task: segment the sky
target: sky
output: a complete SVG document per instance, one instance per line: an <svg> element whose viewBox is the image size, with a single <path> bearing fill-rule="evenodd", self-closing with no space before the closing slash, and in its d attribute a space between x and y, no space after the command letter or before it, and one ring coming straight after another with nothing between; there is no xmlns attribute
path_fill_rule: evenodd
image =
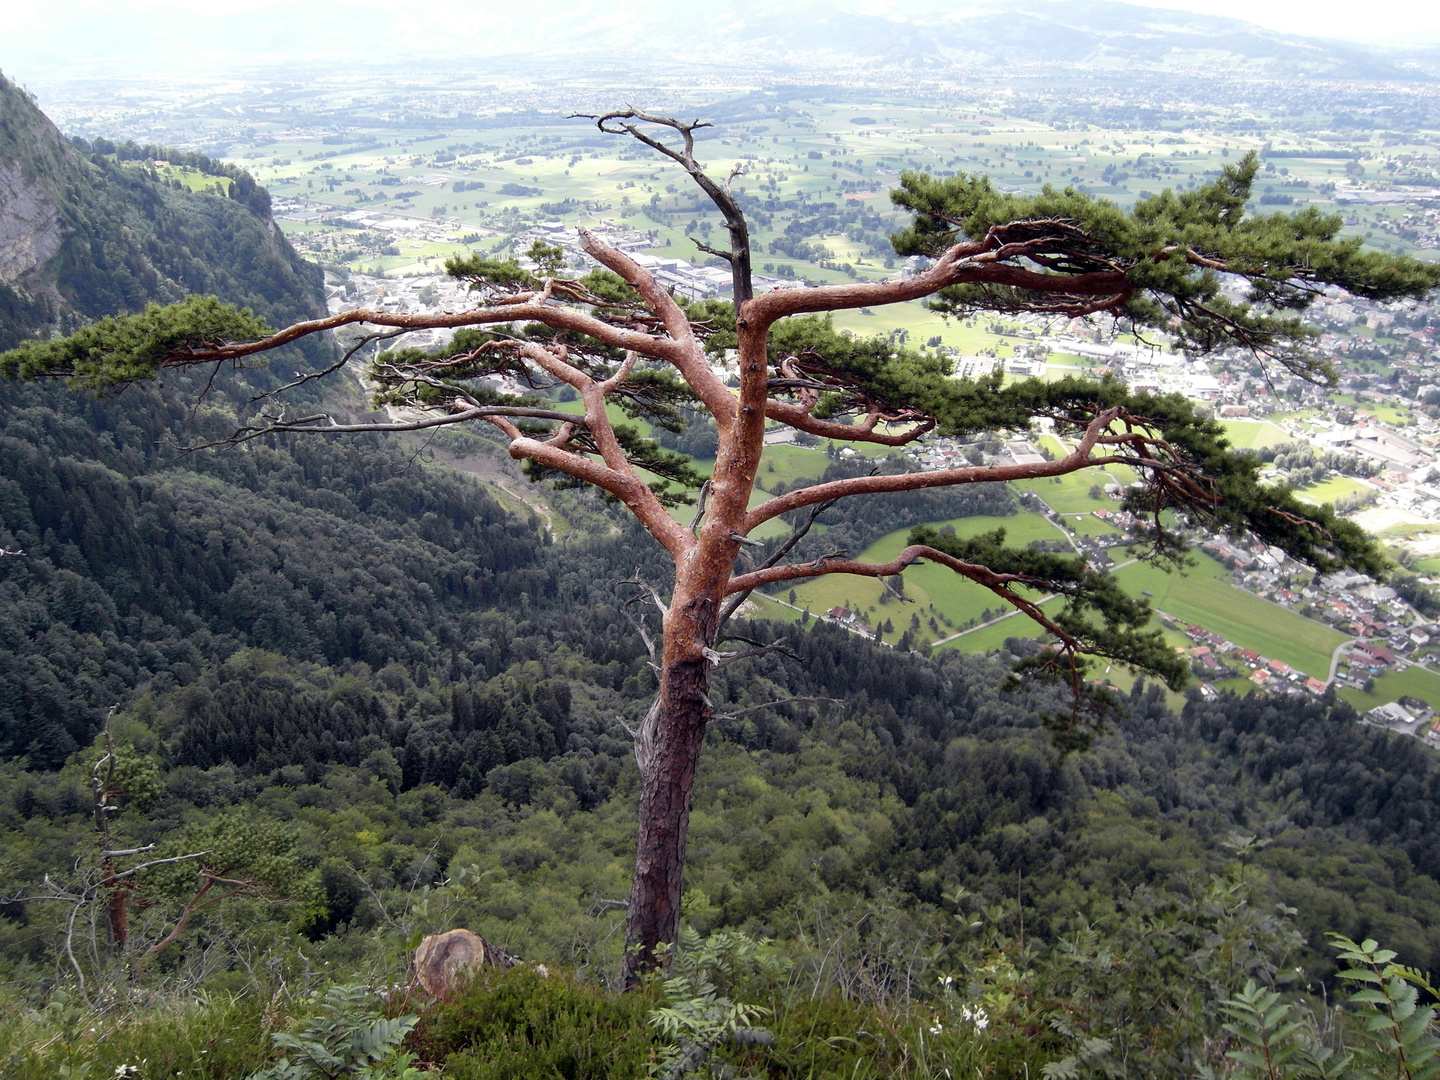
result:
<svg viewBox="0 0 1440 1080"><path fill-rule="evenodd" d="M679 25L689 13L709 20L735 12L755 23L777 8L820 7L815 0L555 0L539 6L489 0L175 0L0 0L0 69L23 81L51 83L87 73L144 74L147 69L224 67L238 58L281 60L305 54L373 60L444 56L448 48L471 56L560 52L574 43L646 28ZM1425 0L1141 0L1144 6L1232 17L1290 33L1375 44L1440 46L1440 2ZM982 5L994 9L1014 0L824 0L846 10L911 18L946 17Z"/></svg>

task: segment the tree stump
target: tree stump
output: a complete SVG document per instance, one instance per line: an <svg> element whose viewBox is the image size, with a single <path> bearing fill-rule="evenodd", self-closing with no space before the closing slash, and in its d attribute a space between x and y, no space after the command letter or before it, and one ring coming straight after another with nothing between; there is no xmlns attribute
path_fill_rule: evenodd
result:
<svg viewBox="0 0 1440 1080"><path fill-rule="evenodd" d="M480 936L466 929L456 929L444 933L426 936L416 951L413 964L412 985L418 985L430 995L439 998L447 997L464 984L475 970L490 965L509 967L518 962L516 958L489 944Z"/></svg>

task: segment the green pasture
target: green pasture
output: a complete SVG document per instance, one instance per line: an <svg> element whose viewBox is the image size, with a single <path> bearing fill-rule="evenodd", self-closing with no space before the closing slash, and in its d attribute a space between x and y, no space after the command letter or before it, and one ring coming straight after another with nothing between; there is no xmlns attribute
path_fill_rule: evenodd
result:
<svg viewBox="0 0 1440 1080"><path fill-rule="evenodd" d="M831 463L826 454L818 449L783 444L766 447L763 453L761 467L756 481L763 489L772 490L776 484L783 483L788 488L800 479L818 479Z"/></svg>
<svg viewBox="0 0 1440 1080"><path fill-rule="evenodd" d="M1341 687L1337 694L1358 710L1364 712L1383 704L1395 701L1404 696L1416 697L1427 702L1434 708L1440 708L1440 674L1418 666L1413 665L1402 671L1390 671L1375 677L1373 690L1369 692L1349 687Z"/></svg>
<svg viewBox="0 0 1440 1080"><path fill-rule="evenodd" d="M1197 554L1197 565L1184 574L1168 572L1140 562L1116 571L1117 580L1134 596L1148 590L1152 606L1183 621L1198 624L1264 656L1279 659L1317 678L1327 677L1332 650L1345 639L1345 635L1230 585L1224 566L1202 554ZM959 638L945 646L973 653L998 648L1006 637L1039 637L1028 620L1018 616Z"/></svg>
<svg viewBox="0 0 1440 1080"><path fill-rule="evenodd" d="M1331 653L1346 637L1338 631L1230 585L1226 568L1203 553L1196 553L1197 564L1185 573L1171 573L1141 562L1118 571L1117 578L1132 595L1148 589L1152 606L1185 622L1198 624L1268 658L1279 659L1309 675L1322 679L1328 675Z"/></svg>
<svg viewBox="0 0 1440 1080"><path fill-rule="evenodd" d="M1120 532L1120 528L1090 514L1067 516L1066 520L1078 536L1090 537L1114 535Z"/></svg>
<svg viewBox="0 0 1440 1080"><path fill-rule="evenodd" d="M1286 442L1293 441L1293 437L1275 424L1269 421L1225 420L1222 423L1232 446L1238 449L1258 449Z"/></svg>
<svg viewBox="0 0 1440 1080"><path fill-rule="evenodd" d="M1098 509L1114 509L1118 504L1103 493L1106 485L1112 482L1127 485L1132 482L1130 469L1119 466L1110 466L1105 469L1087 469L1061 476L1018 481L1017 486L1034 492L1057 513L1070 517L1073 523L1075 515L1089 515ZM1100 489L1100 498L1092 498L1090 493L1093 486ZM1090 518L1097 525L1101 524L1098 519Z"/></svg>
<svg viewBox="0 0 1440 1080"><path fill-rule="evenodd" d="M956 649L964 652L979 653L1001 650L1007 638L1025 639L1039 637L1042 632L1028 617L1018 612L1014 612L990 624L966 633L937 647L947 649ZM1058 596L1042 601L1042 608L1051 613L1057 610L1062 602Z"/></svg>
<svg viewBox="0 0 1440 1080"><path fill-rule="evenodd" d="M1374 488L1358 479L1341 475L1334 475L1323 481L1296 490L1296 495L1300 498L1317 505L1332 504L1340 497L1364 492L1374 492Z"/></svg>
<svg viewBox="0 0 1440 1080"><path fill-rule="evenodd" d="M918 348L937 335L943 346L953 348L965 355L976 355L984 350L998 348L1007 355L1011 346L1022 339L993 335L979 325L953 319L947 321L916 301L867 309L871 314L858 310L835 313L833 320L837 329L848 330L860 337L887 336L894 330L904 330L908 333L907 347Z"/></svg>
<svg viewBox="0 0 1440 1080"><path fill-rule="evenodd" d="M1364 401L1357 404L1357 411L1367 413L1380 422L1397 426L1404 426L1413 422L1413 414L1408 410L1390 404L1373 401Z"/></svg>
<svg viewBox="0 0 1440 1080"><path fill-rule="evenodd" d="M986 609L999 613L1006 605L990 591L941 566L929 563L908 568L904 573L904 593L915 603L902 603L875 580L835 574L795 585L796 605L818 615L840 605L861 613L861 617L873 627L889 620L894 627L882 637L893 644L911 625L912 616L918 615L922 625L916 636L934 641L952 634L969 619L981 619ZM970 517L935 523L936 527L952 524L959 536L971 536L1003 527L1008 545L1020 547L1034 540L1063 538L1061 533L1040 514L1020 514L1004 517ZM859 555L860 561L888 563L904 548L909 530L898 530L881 538ZM799 613L780 607L791 621L799 617ZM788 599L788 590L778 595ZM928 625L933 617L936 627Z"/></svg>

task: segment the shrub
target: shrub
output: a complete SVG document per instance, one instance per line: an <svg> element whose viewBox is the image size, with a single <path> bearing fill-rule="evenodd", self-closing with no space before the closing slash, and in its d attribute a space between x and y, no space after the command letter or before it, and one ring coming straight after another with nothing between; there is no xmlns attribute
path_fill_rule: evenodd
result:
<svg viewBox="0 0 1440 1080"><path fill-rule="evenodd" d="M428 1010L410 1041L423 1061L444 1065L446 1077L460 1080L552 1080L557 1077L616 1080L646 1077L656 1046L646 1018L656 999L649 993L617 995L586 985L563 973L544 974L524 967L503 971L482 971L466 990Z"/></svg>

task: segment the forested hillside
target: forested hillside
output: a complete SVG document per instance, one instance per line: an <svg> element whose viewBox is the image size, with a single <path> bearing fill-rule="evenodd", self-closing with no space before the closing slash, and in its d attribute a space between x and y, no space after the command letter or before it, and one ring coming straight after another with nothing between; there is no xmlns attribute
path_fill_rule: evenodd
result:
<svg viewBox="0 0 1440 1080"><path fill-rule="evenodd" d="M61 332L110 313L139 311L148 302L171 303L193 293L212 293L241 302L277 324L323 312L321 270L298 257L270 218L268 196L242 171L192 154L176 157L215 177L215 192L198 193L161 180L150 164L163 148L69 143L23 91L0 75L0 349L10 348L27 338Z"/></svg>

